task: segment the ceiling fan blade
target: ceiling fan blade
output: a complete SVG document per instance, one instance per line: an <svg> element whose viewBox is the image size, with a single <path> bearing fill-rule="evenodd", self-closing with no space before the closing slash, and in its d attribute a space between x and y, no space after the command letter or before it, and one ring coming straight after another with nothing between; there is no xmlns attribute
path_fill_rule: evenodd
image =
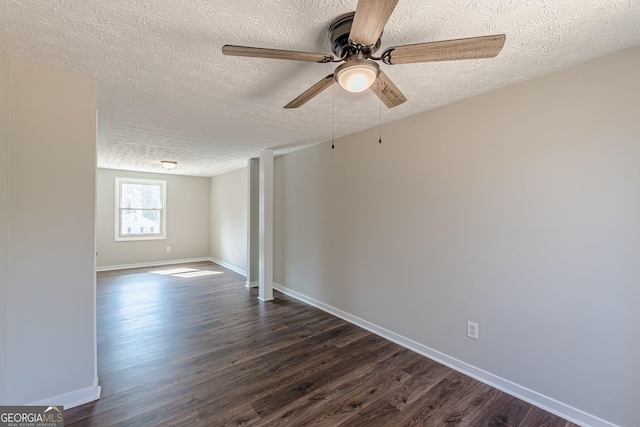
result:
<svg viewBox="0 0 640 427"><path fill-rule="evenodd" d="M375 45L382 33L385 26L399 0L359 0L351 28L349 36L350 41L356 45L369 46Z"/></svg>
<svg viewBox="0 0 640 427"><path fill-rule="evenodd" d="M332 85L335 81L334 74L330 74L307 90L292 101L283 108L290 109L297 108L303 105Z"/></svg>
<svg viewBox="0 0 640 427"><path fill-rule="evenodd" d="M235 56L254 57L276 59L292 60L323 63L333 62L334 58L329 55L284 50L250 47L230 45L225 45L222 49L222 54L229 56Z"/></svg>
<svg viewBox="0 0 640 427"><path fill-rule="evenodd" d="M501 50L507 37L503 34L495 35L462 39L441 41L434 42L393 47L386 50L382 55L383 61L388 64L400 64L469 59L488 58L495 57Z"/></svg>
<svg viewBox="0 0 640 427"><path fill-rule="evenodd" d="M407 99L397 87L384 72L380 71L380 74L370 89L373 91L388 108L393 108L407 101Z"/></svg>

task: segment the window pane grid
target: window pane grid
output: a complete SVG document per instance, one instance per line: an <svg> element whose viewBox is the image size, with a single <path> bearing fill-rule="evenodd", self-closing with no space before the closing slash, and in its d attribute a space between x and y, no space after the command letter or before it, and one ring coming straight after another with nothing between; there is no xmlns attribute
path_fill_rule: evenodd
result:
<svg viewBox="0 0 640 427"><path fill-rule="evenodd" d="M115 240L129 240L161 238L165 238L164 198L166 197L166 181L129 179L123 178L116 178L116 221Z"/></svg>
<svg viewBox="0 0 640 427"><path fill-rule="evenodd" d="M131 183L125 182L121 182L121 186L120 191L121 195L120 200L120 208L154 208L158 209L162 208L162 189L160 185L154 184Z"/></svg>

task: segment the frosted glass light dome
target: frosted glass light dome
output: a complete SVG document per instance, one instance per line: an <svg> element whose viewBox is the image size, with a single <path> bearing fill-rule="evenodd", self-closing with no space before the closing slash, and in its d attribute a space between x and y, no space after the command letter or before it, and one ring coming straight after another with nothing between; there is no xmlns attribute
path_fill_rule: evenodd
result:
<svg viewBox="0 0 640 427"><path fill-rule="evenodd" d="M377 78L379 74L379 67L375 62L368 60L354 59L356 60L350 60L341 65L336 69L335 78L341 87L349 92L355 93L362 92L370 88Z"/></svg>

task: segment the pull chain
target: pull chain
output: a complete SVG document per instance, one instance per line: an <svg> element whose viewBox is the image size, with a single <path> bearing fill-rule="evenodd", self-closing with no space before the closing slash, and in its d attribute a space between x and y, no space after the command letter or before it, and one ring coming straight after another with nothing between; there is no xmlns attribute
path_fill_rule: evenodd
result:
<svg viewBox="0 0 640 427"><path fill-rule="evenodd" d="M332 147L330 148L334 149L335 147L335 84L332 84Z"/></svg>
<svg viewBox="0 0 640 427"><path fill-rule="evenodd" d="M380 101L379 104L379 144L383 143L382 142L381 135L382 129L381 114L382 110L382 106L381 89L382 85L380 81L378 81L378 86L379 92L378 96Z"/></svg>

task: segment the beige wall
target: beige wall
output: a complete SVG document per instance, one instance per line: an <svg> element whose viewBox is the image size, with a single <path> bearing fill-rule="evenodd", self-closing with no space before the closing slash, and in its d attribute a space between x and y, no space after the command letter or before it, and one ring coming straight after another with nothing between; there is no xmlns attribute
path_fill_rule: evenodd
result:
<svg viewBox="0 0 640 427"><path fill-rule="evenodd" d="M378 145L376 128L340 139L332 151L329 142L277 158L276 164L276 255L276 282L495 375L609 421L625 426L637 425L636 395L640 376L640 339L636 329L640 322L640 83L640 48L635 48L383 126L383 145ZM465 338L467 319L480 323L480 340Z"/></svg>
<svg viewBox="0 0 640 427"><path fill-rule="evenodd" d="M209 258L209 200L210 182L209 178L135 172L99 168L97 174L97 264L98 268L140 264L177 260ZM115 202L115 177L125 177L167 180L167 238L163 240L129 241L114 241ZM171 252L166 251L167 246L171 246Z"/></svg>
<svg viewBox="0 0 640 427"><path fill-rule="evenodd" d="M7 397L7 362L6 358L7 352L7 312L8 260L9 229L8 212L9 196L8 197L9 164L10 108L10 61L0 44L0 404L6 403Z"/></svg>
<svg viewBox="0 0 640 427"><path fill-rule="evenodd" d="M11 107L9 203L10 224L7 349L9 404L25 404L79 390L92 388L95 374L94 355L94 275L96 115L96 82L92 77L11 61Z"/></svg>
<svg viewBox="0 0 640 427"><path fill-rule="evenodd" d="M248 171L246 167L211 178L211 214L210 257L230 265L241 271L247 271L247 217L248 205L247 201L248 193Z"/></svg>

